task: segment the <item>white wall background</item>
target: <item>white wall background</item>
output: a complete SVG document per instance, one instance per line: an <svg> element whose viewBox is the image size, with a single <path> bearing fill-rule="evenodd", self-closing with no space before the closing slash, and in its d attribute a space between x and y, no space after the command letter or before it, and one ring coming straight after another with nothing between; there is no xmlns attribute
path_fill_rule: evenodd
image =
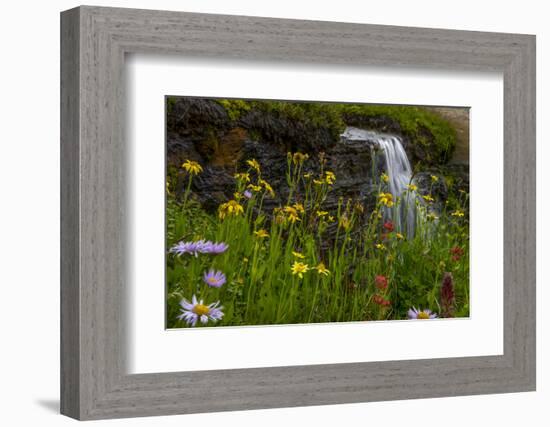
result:
<svg viewBox="0 0 550 427"><path fill-rule="evenodd" d="M3 3L0 27L2 48L0 107L0 252L0 324L1 331L0 423L7 426L31 425L64 426L75 422L58 414L59 300L59 11L79 5L75 0L8 2ZM548 145L542 143L550 137L550 126L543 120L550 115L550 34L544 2L539 0L499 1L460 0L452 3L435 0L352 1L286 0L269 1L247 0L168 0L98 1L96 5L294 18L536 34L538 47L538 219L538 392L529 393L329 406L108 421L109 425L124 426L219 425L228 426L285 425L380 425L389 426L442 424L447 427L488 424L502 427L528 424L538 426L548 425L550 418L549 319L544 303L550 296L544 285L550 275L542 268L550 253L548 227L541 219L549 216L549 170L542 167L550 161Z"/></svg>

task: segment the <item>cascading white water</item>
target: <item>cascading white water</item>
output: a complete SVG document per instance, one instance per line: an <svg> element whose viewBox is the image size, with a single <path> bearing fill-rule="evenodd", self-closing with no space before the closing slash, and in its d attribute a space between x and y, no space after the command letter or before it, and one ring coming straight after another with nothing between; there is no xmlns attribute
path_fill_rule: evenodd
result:
<svg viewBox="0 0 550 427"><path fill-rule="evenodd" d="M389 178L388 184L389 190L395 200L399 197L402 199L392 208L386 208L386 215L392 219L397 230L406 231L408 237L414 237L416 218L416 192L408 191L407 186L411 183L412 175L412 170L401 141L397 136L385 135L379 135L377 139L379 146L384 152L387 174Z"/></svg>
<svg viewBox="0 0 550 427"><path fill-rule="evenodd" d="M365 144L374 145L384 153L385 169L389 179L387 184L390 193L391 193L395 202L399 196L400 201L390 208L385 208L385 218L392 220L397 231L404 233L409 237L413 237L415 229L417 212L417 196L415 191L407 191L412 178L412 169L406 153L399 137L387 134L382 134L357 128L348 127L342 135L342 138L349 143L356 144Z"/></svg>

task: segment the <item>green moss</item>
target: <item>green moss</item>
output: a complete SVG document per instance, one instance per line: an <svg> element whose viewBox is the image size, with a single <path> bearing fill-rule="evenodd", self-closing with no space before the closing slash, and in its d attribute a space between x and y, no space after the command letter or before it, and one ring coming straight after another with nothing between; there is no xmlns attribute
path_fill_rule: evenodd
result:
<svg viewBox="0 0 550 427"><path fill-rule="evenodd" d="M174 97L166 97L166 110L167 114L169 114L171 113L176 102L176 98Z"/></svg>
<svg viewBox="0 0 550 427"><path fill-rule="evenodd" d="M398 124L403 134L409 138L413 144L418 144L426 149L426 162L430 163L434 161L443 163L449 160L454 150L456 142L456 131L450 123L435 113L421 107L392 105L350 104L314 102L298 102L220 99L216 101L224 107L230 119L234 121L239 120L246 113L253 109L301 123L307 128L327 128L336 140L350 121L365 121L376 118L389 118Z"/></svg>
<svg viewBox="0 0 550 427"><path fill-rule="evenodd" d="M346 116L365 117L381 117L386 116L396 121L399 125L403 133L410 138L413 143L419 144L427 148L433 144L436 152L431 155L443 162L448 161L453 153L456 143L456 132L453 126L447 121L435 113L427 110L421 107L409 106L378 105L358 104L338 104L342 114ZM433 136L433 142L429 136L429 135Z"/></svg>
<svg viewBox="0 0 550 427"><path fill-rule="evenodd" d="M253 106L251 101L240 100L236 99L220 99L216 101L225 108L230 120L234 121L238 120L241 116L250 110Z"/></svg>

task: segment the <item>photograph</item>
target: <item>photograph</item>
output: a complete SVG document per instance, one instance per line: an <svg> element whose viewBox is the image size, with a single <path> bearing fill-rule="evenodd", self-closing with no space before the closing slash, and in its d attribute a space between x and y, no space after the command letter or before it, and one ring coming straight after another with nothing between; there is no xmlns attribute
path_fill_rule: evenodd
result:
<svg viewBox="0 0 550 427"><path fill-rule="evenodd" d="M469 317L469 108L245 99L232 99L165 96L166 129L166 328L300 324L397 320L422 320Z"/></svg>

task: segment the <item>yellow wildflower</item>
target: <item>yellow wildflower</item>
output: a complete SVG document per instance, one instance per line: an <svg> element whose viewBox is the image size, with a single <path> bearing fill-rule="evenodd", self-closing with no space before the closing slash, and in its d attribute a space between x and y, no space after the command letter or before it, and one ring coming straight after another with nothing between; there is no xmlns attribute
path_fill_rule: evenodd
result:
<svg viewBox="0 0 550 427"><path fill-rule="evenodd" d="M304 259L305 257L302 253L294 251L292 251L293 256L300 259Z"/></svg>
<svg viewBox="0 0 550 427"><path fill-rule="evenodd" d="M203 170L202 166L197 162L187 159L182 165L182 166L188 173L192 175L196 175L202 172Z"/></svg>
<svg viewBox="0 0 550 427"><path fill-rule="evenodd" d="M431 203L432 201L433 203L435 199L430 195L424 195L422 196L425 201Z"/></svg>
<svg viewBox="0 0 550 427"><path fill-rule="evenodd" d="M389 177L386 173L382 173L381 178L381 179L384 183L388 183L389 181Z"/></svg>
<svg viewBox="0 0 550 427"><path fill-rule="evenodd" d="M430 221L434 221L438 219L438 217L433 213L428 213L427 215L427 219Z"/></svg>
<svg viewBox="0 0 550 427"><path fill-rule="evenodd" d="M250 177L249 173L236 173L233 177L239 181L246 183L250 182Z"/></svg>
<svg viewBox="0 0 550 427"><path fill-rule="evenodd" d="M285 206L283 210L287 215L287 218L290 222L295 223L296 221L300 221L299 214L298 216L298 212L295 207L289 206Z"/></svg>
<svg viewBox="0 0 550 427"><path fill-rule="evenodd" d="M335 220L334 216L328 216L328 222L334 222Z"/></svg>
<svg viewBox="0 0 550 427"><path fill-rule="evenodd" d="M260 192L262 189L262 187L258 185L250 184L246 187L248 188L255 192Z"/></svg>
<svg viewBox="0 0 550 427"><path fill-rule="evenodd" d="M302 176L306 179L310 179L312 175L312 173L310 172L306 173Z"/></svg>
<svg viewBox="0 0 550 427"><path fill-rule="evenodd" d="M407 187L408 190L411 191L417 191L418 187L414 184L408 184Z"/></svg>
<svg viewBox="0 0 550 427"><path fill-rule="evenodd" d="M384 244L378 243L374 246L378 249L383 251L387 249L386 248Z"/></svg>
<svg viewBox="0 0 550 427"><path fill-rule="evenodd" d="M319 217L323 217L328 215L328 212L326 211L316 211L316 215Z"/></svg>
<svg viewBox="0 0 550 427"><path fill-rule="evenodd" d="M330 271L328 270L323 262L321 262L314 268L317 269L318 273L327 276L330 274Z"/></svg>
<svg viewBox="0 0 550 427"><path fill-rule="evenodd" d="M250 159L246 161L247 164L258 172L260 172L260 166L256 159Z"/></svg>
<svg viewBox="0 0 550 427"><path fill-rule="evenodd" d="M334 184L335 180L336 182L336 177L334 173L330 171L326 171L325 174L325 182L330 185Z"/></svg>
<svg viewBox="0 0 550 427"><path fill-rule="evenodd" d="M296 211L302 214L306 211L301 203L296 203L292 206L296 209Z"/></svg>
<svg viewBox="0 0 550 427"><path fill-rule="evenodd" d="M456 210L456 211L451 213L452 216L460 217L464 217L464 212L460 210Z"/></svg>
<svg viewBox="0 0 550 427"><path fill-rule="evenodd" d="M404 239L404 236L400 233L396 233L397 240L398 239L402 239L400 240Z"/></svg>
<svg viewBox="0 0 550 427"><path fill-rule="evenodd" d="M269 233L264 229L259 229L261 230L254 231L254 233L257 237L261 238L265 238L269 237Z"/></svg>
<svg viewBox="0 0 550 427"><path fill-rule="evenodd" d="M431 181L434 182L434 183L439 181L439 177L434 175L431 175Z"/></svg>
<svg viewBox="0 0 550 427"><path fill-rule="evenodd" d="M259 179L258 183L262 186L263 186L266 191L268 192L271 197L275 197L275 193L273 189L268 182L263 179Z"/></svg>
<svg viewBox="0 0 550 427"><path fill-rule="evenodd" d="M219 218L223 220L226 216L230 216L232 215L237 216L244 213L244 210L242 206L238 202L234 200L231 200L219 206Z"/></svg>
<svg viewBox="0 0 550 427"><path fill-rule="evenodd" d="M308 156L310 155L297 152L293 154L292 159L292 160L294 164L301 164L310 157Z"/></svg>
<svg viewBox="0 0 550 427"><path fill-rule="evenodd" d="M285 220L285 216L283 212L282 208L278 207L276 208L274 208L273 213L275 217L275 222L278 224L282 224Z"/></svg>
<svg viewBox="0 0 550 427"><path fill-rule="evenodd" d="M310 270L309 266L308 265L301 262L295 261L291 268L291 271L293 275L297 275L301 279L303 278L303 274Z"/></svg>
<svg viewBox="0 0 550 427"><path fill-rule="evenodd" d="M322 185L326 182L323 180L314 179L313 182L316 185Z"/></svg>
<svg viewBox="0 0 550 427"><path fill-rule="evenodd" d="M380 193L379 196L379 202L384 205L388 207L392 207L394 203L393 200L393 195L390 193Z"/></svg>
<svg viewBox="0 0 550 427"><path fill-rule="evenodd" d="M342 215L340 218L339 223L339 227L340 227L347 231L351 226L351 220L346 216L348 215Z"/></svg>

